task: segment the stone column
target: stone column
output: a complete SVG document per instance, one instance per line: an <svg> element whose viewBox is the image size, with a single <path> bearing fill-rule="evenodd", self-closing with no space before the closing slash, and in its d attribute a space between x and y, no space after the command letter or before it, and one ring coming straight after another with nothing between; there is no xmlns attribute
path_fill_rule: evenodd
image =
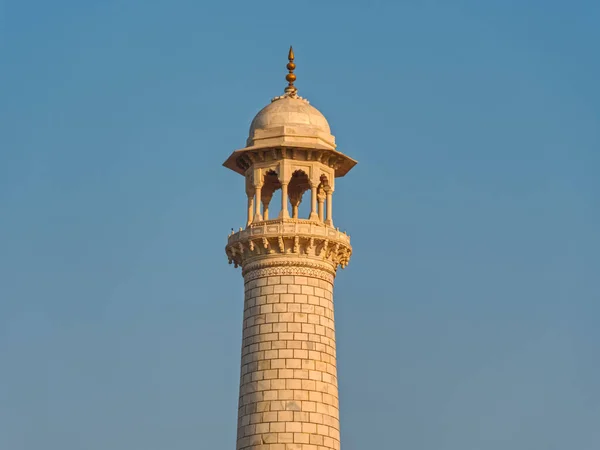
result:
<svg viewBox="0 0 600 450"><path fill-rule="evenodd" d="M325 193L323 189L319 189L317 197L318 203L318 215L320 222L324 222L324 205L326 197Z"/></svg>
<svg viewBox="0 0 600 450"><path fill-rule="evenodd" d="M245 177L245 190L247 198L247 222L246 226L249 226L253 222L254 210L254 201L255 189L253 184L252 177L249 173Z"/></svg>
<svg viewBox="0 0 600 450"><path fill-rule="evenodd" d="M317 207L317 185L313 185L312 187L311 185L311 212L309 218L311 220L318 220Z"/></svg>
<svg viewBox="0 0 600 450"><path fill-rule="evenodd" d="M315 263L313 267L291 265L283 259L279 267L276 261L250 263L244 270L245 291L242 358L237 437L237 450L340 450L338 392L333 297L334 274L331 265Z"/></svg>
<svg viewBox="0 0 600 450"><path fill-rule="evenodd" d="M288 205L288 183L283 184L282 182L282 185L281 190L282 188L281 199L282 202L281 207L281 211L279 217L280 218L285 218L283 219L289 218Z"/></svg>
<svg viewBox="0 0 600 450"><path fill-rule="evenodd" d="M332 195L333 191L329 189L326 193L327 210L326 211L326 219L325 223L330 226L333 227L332 214Z"/></svg>
<svg viewBox="0 0 600 450"><path fill-rule="evenodd" d="M261 208L261 201L262 187L260 184L259 186L255 186L255 190L256 194L255 193L256 201L255 199L256 210L254 218L254 222L262 221Z"/></svg>
<svg viewBox="0 0 600 450"><path fill-rule="evenodd" d="M269 220L269 208L270 202L272 198L273 192L268 192L264 193L262 198L263 208L263 220L266 220L265 221Z"/></svg>
<svg viewBox="0 0 600 450"><path fill-rule="evenodd" d="M249 193L247 197L248 203L247 222L247 226L249 226L252 222L253 218L254 202L254 195Z"/></svg>
<svg viewBox="0 0 600 450"><path fill-rule="evenodd" d="M299 205L301 202L303 193L298 190L292 190L289 195L291 206L292 204L292 218L298 218L298 215Z"/></svg>

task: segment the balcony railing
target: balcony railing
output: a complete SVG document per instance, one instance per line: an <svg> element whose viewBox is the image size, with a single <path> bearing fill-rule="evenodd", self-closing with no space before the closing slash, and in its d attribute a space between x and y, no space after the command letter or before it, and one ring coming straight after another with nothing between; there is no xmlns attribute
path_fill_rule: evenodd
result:
<svg viewBox="0 0 600 450"><path fill-rule="evenodd" d="M339 241L350 244L350 236L336 228L331 227L319 222L303 219L275 219L273 220L263 221L250 224L247 228L234 233L230 234L228 238L228 245L240 241L245 241L250 238L257 237L292 236L298 235L320 237L327 239Z"/></svg>

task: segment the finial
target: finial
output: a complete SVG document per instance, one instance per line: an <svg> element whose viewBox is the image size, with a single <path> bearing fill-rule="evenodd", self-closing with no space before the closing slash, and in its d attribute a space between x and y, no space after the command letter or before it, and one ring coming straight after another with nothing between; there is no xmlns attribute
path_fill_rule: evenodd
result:
<svg viewBox="0 0 600 450"><path fill-rule="evenodd" d="M289 62L286 66L289 72L286 76L286 80L288 81L288 86L284 89L285 93L289 96L295 96L297 89L294 85L294 81L296 80L296 75L293 73L296 67L294 60L294 54L292 46L290 46L288 57Z"/></svg>
<svg viewBox="0 0 600 450"><path fill-rule="evenodd" d="M288 85L285 87L283 95L272 98L271 102L287 98L292 98L300 100L308 104L309 102L305 99L297 95L297 89L294 84L296 77L294 73L296 66L294 62L295 57L294 52L291 45L288 54L288 58L289 62L286 66L289 72L286 76L286 80L288 81Z"/></svg>

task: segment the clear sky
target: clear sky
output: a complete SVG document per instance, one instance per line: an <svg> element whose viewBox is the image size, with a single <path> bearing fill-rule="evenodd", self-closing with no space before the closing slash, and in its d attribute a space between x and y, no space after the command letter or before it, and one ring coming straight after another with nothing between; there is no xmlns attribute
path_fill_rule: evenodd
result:
<svg viewBox="0 0 600 450"><path fill-rule="evenodd" d="M235 449L243 296L241 272L228 265L224 247L229 230L244 225L246 210L243 178L220 166L232 150L243 147L252 116L283 90L288 45L295 45L299 93L326 114L341 150L360 162L337 186L333 207L335 224L350 233L355 253L348 268L338 274L335 292L343 449L480 450L597 450L600 446L600 201L600 3L596 1L521 0L305 1L301 2L168 0L5 0L1 3L0 200L0 450L172 450Z"/></svg>

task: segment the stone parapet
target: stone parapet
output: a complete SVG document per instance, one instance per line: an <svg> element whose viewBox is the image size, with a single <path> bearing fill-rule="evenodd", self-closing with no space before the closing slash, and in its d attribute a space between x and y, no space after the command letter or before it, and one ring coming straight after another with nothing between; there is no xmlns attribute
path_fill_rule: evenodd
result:
<svg viewBox="0 0 600 450"><path fill-rule="evenodd" d="M271 260L277 256L284 256L295 265L303 262L312 261L316 263L323 263L335 272L338 266L345 268L349 261L352 251L350 243L350 238L346 233L317 221L298 219L279 219L252 223L247 228L229 236L226 251L230 263L236 267L241 266L245 269L248 264L266 259Z"/></svg>

